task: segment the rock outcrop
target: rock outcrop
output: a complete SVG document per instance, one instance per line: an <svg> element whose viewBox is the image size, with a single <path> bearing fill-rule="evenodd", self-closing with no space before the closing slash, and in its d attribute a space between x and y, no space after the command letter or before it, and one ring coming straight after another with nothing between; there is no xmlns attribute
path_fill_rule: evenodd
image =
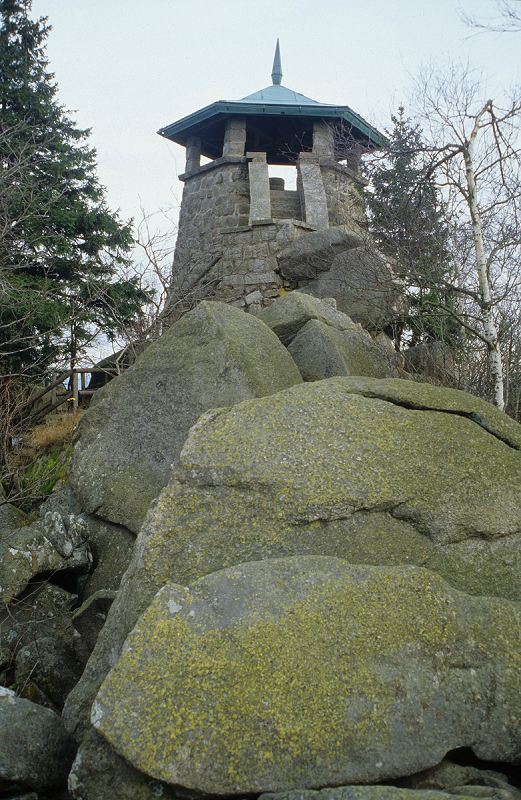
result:
<svg viewBox="0 0 521 800"><path fill-rule="evenodd" d="M73 730L85 719L101 681L117 659L123 641L160 587L171 581L185 585L206 574L243 562L292 555L330 555L355 563L382 565L417 564L438 573L456 588L472 593L519 599L520 595L521 455L518 450L521 428L487 403L457 391L415 384L407 381L354 378L335 378L293 387L277 394L204 414L188 435L176 472L148 516L140 534L132 561L82 679L66 703L66 722Z"/></svg>
<svg viewBox="0 0 521 800"><path fill-rule="evenodd" d="M379 331L384 329L405 309L403 291L397 282L387 261L374 248L367 245L341 252L334 259L328 271L320 272L315 279L302 281L299 285L300 289L319 298L334 297L340 310L370 330Z"/></svg>
<svg viewBox="0 0 521 800"><path fill-rule="evenodd" d="M328 377L357 375L382 378L395 376L397 372L393 357L387 349L372 339L369 333L343 313L337 310L336 301L332 298L320 300L302 292L294 291L283 296L258 314L259 318L272 329L287 347L305 381L321 380Z"/></svg>
<svg viewBox="0 0 521 800"><path fill-rule="evenodd" d="M0 687L0 791L19 785L25 788L42 789L50 789L62 786L66 779L74 755L74 743L66 733L59 716L52 711L18 697L11 690Z"/></svg>
<svg viewBox="0 0 521 800"><path fill-rule="evenodd" d="M365 330L338 330L317 320L310 320L298 333L289 345L288 349L305 381L314 381L337 376L366 376L376 378L390 378L394 372L391 360L385 351L371 339L370 335Z"/></svg>
<svg viewBox="0 0 521 800"><path fill-rule="evenodd" d="M337 310L336 301L331 298L320 300L303 292L293 291L279 298L258 314L258 318L265 324L274 331L283 344L289 345L299 331L309 322L313 320L318 321L340 331L358 331L362 328L357 325L345 314Z"/></svg>
<svg viewBox="0 0 521 800"><path fill-rule="evenodd" d="M287 279L302 281L315 279L319 275L330 270L334 260L338 254L363 246L363 240L359 229L350 230L345 227L333 227L324 230L309 232L304 236L295 239L284 247L277 255L277 262L280 273Z"/></svg>
<svg viewBox="0 0 521 800"><path fill-rule="evenodd" d="M521 636L521 605L492 598L474 598L454 590L430 571L411 567L356 567L337 559L308 556L243 564L202 578L188 589L171 583L162 588L129 636L120 658L102 686L92 710L92 722L121 755L141 771L157 779L213 795L243 794L348 783L374 783L392 779L438 763L449 748L469 746L481 759L511 761L521 760L521 679L519 647Z"/></svg>
<svg viewBox="0 0 521 800"><path fill-rule="evenodd" d="M292 359L271 332L254 317L223 303L203 302L175 324L140 356L129 370L98 392L94 403L81 420L72 465L72 487L84 510L137 532L150 505L167 482L189 429L203 412L215 406L225 406L250 398L271 394L299 382L301 378Z"/></svg>
<svg viewBox="0 0 521 800"><path fill-rule="evenodd" d="M22 762L19 773L0 751L0 791L60 793L73 751L55 710L79 747L69 775L69 795L78 800L149 800L205 793L227 797L265 792L284 800L437 800L455 797L520 800L515 788L495 770L450 764L443 758L454 751L505 763L505 774L521 761L519 636L521 632L521 427L489 404L465 393L387 376L407 374L384 334L373 337L331 301L292 291L256 316L219 303L203 302L145 350L128 372L104 387L80 425L72 471L73 489L53 493L30 526L10 512L0 571L4 605L0 619L0 681L26 699L4 690L2 709L18 705L25 729L13 721ZM312 280L330 275L343 252Z"/></svg>

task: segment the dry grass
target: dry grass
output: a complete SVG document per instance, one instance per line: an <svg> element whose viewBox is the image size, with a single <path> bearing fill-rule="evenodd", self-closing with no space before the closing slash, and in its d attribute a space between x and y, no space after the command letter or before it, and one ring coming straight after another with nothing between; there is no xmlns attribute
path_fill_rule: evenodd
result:
<svg viewBox="0 0 521 800"><path fill-rule="evenodd" d="M63 413L49 416L45 422L31 429L25 438L27 446L32 450L42 453L56 447L64 447L70 444L75 429L82 415L83 411L78 411L74 413Z"/></svg>

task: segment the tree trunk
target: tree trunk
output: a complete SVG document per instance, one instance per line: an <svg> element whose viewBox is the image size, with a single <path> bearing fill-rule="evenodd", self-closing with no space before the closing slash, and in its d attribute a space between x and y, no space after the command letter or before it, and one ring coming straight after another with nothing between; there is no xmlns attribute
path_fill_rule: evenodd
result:
<svg viewBox="0 0 521 800"><path fill-rule="evenodd" d="M465 165L468 194L467 198L471 219L480 297L480 304L483 317L484 334L487 344L489 365L494 384L494 401L498 408L504 411L504 388L502 356L500 350L498 333L492 310L492 298L487 267L487 261L485 253L481 218L478 204L473 156L474 143L472 139L463 150Z"/></svg>

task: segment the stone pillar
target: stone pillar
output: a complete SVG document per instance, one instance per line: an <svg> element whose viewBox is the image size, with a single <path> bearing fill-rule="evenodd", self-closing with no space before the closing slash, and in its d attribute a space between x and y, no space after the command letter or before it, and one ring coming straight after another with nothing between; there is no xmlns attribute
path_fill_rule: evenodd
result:
<svg viewBox="0 0 521 800"><path fill-rule="evenodd" d="M229 118L226 122L223 150L223 157L230 156L234 156L243 157L245 153L246 141L246 120L243 118Z"/></svg>
<svg viewBox="0 0 521 800"><path fill-rule="evenodd" d="M362 173L361 169L362 165L361 155L362 157L362 151L361 147L354 144L352 148L346 153L346 165L353 173L357 178L361 178Z"/></svg>
<svg viewBox="0 0 521 800"><path fill-rule="evenodd" d="M334 130L332 126L322 121L314 121L313 126L313 147L312 151L314 155L329 160L335 160Z"/></svg>
<svg viewBox="0 0 521 800"><path fill-rule="evenodd" d="M304 222L321 230L329 227L329 219L326 194L318 156L312 153L300 153L298 165L298 185Z"/></svg>
<svg viewBox="0 0 521 800"><path fill-rule="evenodd" d="M187 139L186 150L186 158L185 173L190 174L200 167L201 153L201 141L199 137L190 137Z"/></svg>
<svg viewBox="0 0 521 800"><path fill-rule="evenodd" d="M265 221L271 219L270 179L268 165L266 161L266 153L262 152L249 152L245 155L250 159L248 166L249 175L250 203L249 221L250 225L258 221Z"/></svg>

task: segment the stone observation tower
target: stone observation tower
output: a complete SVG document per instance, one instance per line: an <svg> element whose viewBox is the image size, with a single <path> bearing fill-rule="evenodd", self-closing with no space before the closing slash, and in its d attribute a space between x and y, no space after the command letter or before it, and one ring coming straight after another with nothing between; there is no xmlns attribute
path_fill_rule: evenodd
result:
<svg viewBox="0 0 521 800"><path fill-rule="evenodd" d="M186 147L186 167L180 178L184 185L170 297L171 309L185 310L203 297L212 297L258 308L286 288L295 288L327 268L332 256L362 243L366 226L360 170L360 154L384 145L386 138L348 106L320 103L283 86L279 45L277 41L272 73L272 84L238 101L217 101L159 130L160 135ZM292 247L304 246L319 258L315 267L307 265L303 276L291 271ZM269 165L294 166L297 174L296 190L286 190L283 178L269 176Z"/></svg>

